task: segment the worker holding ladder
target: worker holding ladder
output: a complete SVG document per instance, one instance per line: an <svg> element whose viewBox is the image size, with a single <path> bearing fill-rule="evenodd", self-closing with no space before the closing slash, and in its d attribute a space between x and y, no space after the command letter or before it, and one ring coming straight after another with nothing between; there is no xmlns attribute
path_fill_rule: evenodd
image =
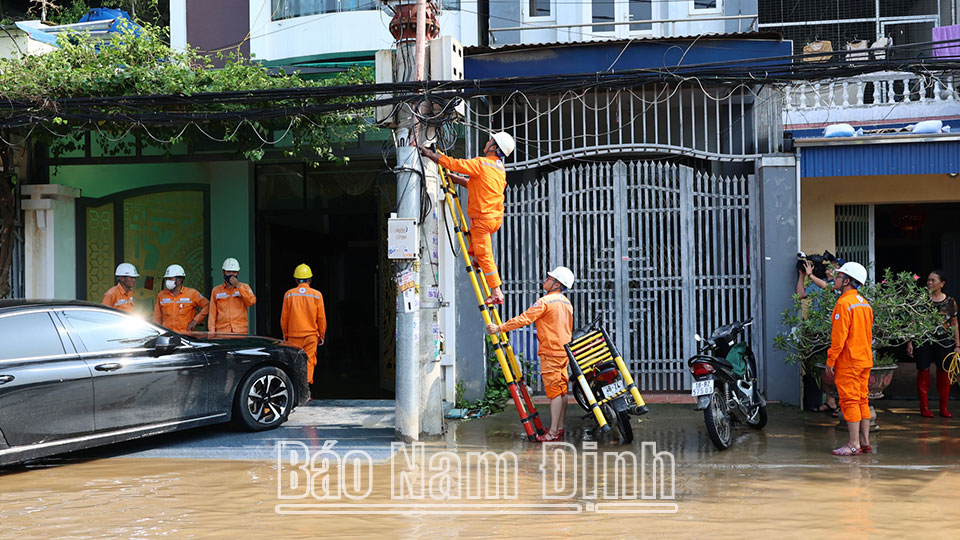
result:
<svg viewBox="0 0 960 540"><path fill-rule="evenodd" d="M541 287L547 293L522 314L507 321L501 325L488 324L487 329L489 334L499 334L536 323L538 344L538 353L541 363L541 373L547 398L550 399L551 423L548 433L536 436L539 442L549 442L564 439L564 423L569 376L569 361L564 346L571 342L573 326L573 306L563 293L574 284L574 273L569 269L560 265L548 274Z"/></svg>

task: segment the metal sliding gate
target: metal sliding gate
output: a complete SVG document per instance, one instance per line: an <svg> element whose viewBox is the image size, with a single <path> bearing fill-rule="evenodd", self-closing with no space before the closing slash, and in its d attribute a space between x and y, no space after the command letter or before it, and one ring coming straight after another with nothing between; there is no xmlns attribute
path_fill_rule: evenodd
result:
<svg viewBox="0 0 960 540"><path fill-rule="evenodd" d="M506 296L505 314L510 317L523 311L543 293L540 287L545 271L561 263L574 271L577 281L569 296L575 308L575 326L580 327L602 313L641 388L645 391L678 391L690 388L685 359L695 351L694 332L709 333L717 326L748 317L754 310L757 283L750 251L758 245L754 177L721 177L697 172L687 167L647 161L591 164L554 171L545 178L507 188L504 225L494 238ZM525 329L512 338L530 373L529 381L541 384L536 368L534 329Z"/></svg>

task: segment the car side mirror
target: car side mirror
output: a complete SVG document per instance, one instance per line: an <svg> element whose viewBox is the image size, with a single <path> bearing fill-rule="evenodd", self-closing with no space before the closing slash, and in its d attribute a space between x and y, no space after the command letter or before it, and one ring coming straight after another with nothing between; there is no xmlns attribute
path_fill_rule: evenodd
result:
<svg viewBox="0 0 960 540"><path fill-rule="evenodd" d="M176 349L182 345L182 338L178 335L164 335L157 338L157 341L154 349L159 352L168 352Z"/></svg>

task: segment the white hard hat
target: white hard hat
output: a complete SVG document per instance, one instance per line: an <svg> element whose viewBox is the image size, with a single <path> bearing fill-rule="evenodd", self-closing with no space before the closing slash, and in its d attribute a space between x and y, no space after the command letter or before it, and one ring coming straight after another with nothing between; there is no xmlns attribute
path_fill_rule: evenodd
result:
<svg viewBox="0 0 960 540"><path fill-rule="evenodd" d="M499 132L492 135L492 138L505 156L508 156L512 154L515 148L515 141L512 136L505 132Z"/></svg>
<svg viewBox="0 0 960 540"><path fill-rule="evenodd" d="M120 277L138 277L139 275L136 269L133 264L127 263L122 263L117 266L115 273L115 276Z"/></svg>
<svg viewBox="0 0 960 540"><path fill-rule="evenodd" d="M180 277L185 277L185 272L182 266L176 264L172 264L167 267L163 278Z"/></svg>
<svg viewBox="0 0 960 540"><path fill-rule="evenodd" d="M864 284L867 278L867 271L865 267L858 263L854 262L847 262L839 268L836 272L845 274L859 283Z"/></svg>
<svg viewBox="0 0 960 540"><path fill-rule="evenodd" d="M228 258L224 260L222 268L223 271L233 271L240 272L240 265L237 259L233 258Z"/></svg>
<svg viewBox="0 0 960 540"><path fill-rule="evenodd" d="M574 273L568 268L563 266L559 266L546 274L555 279L565 287L568 288L572 287L575 280Z"/></svg>

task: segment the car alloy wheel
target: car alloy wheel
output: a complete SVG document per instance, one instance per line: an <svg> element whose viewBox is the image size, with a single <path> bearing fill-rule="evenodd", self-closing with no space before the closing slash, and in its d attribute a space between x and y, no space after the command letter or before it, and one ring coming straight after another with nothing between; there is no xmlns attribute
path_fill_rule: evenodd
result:
<svg viewBox="0 0 960 540"><path fill-rule="evenodd" d="M273 374L263 374L254 380L247 394L246 407L251 417L260 424L269 425L284 417L290 402L290 392L285 380Z"/></svg>

